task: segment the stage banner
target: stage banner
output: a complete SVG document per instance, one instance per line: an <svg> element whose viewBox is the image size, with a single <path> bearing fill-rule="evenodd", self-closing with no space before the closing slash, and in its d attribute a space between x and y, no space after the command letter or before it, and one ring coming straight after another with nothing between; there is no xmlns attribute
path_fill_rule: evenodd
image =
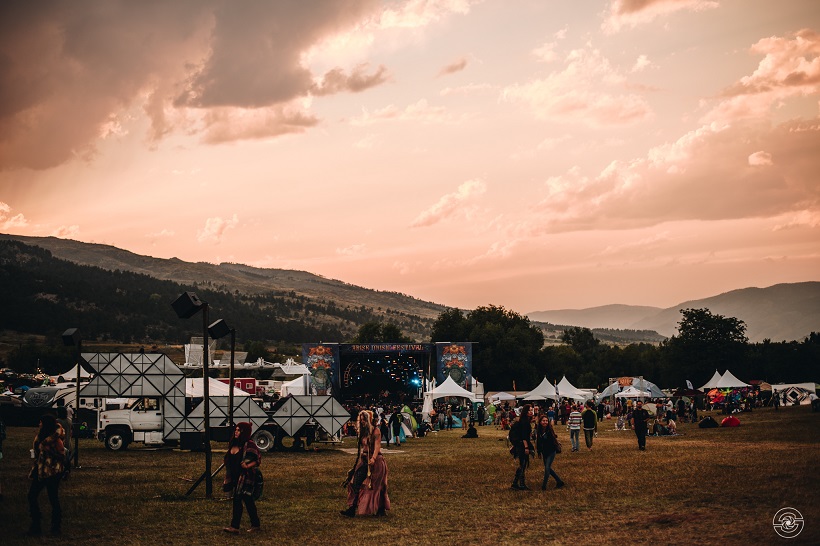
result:
<svg viewBox="0 0 820 546"><path fill-rule="evenodd" d="M339 344L333 343L331 344L303 344L303 351L302 360L311 373L311 393L318 395L337 395L340 391L340 369Z"/></svg>
<svg viewBox="0 0 820 546"><path fill-rule="evenodd" d="M460 387L470 390L472 375L472 342L465 342L451 343L447 342L441 343L436 343L437 357L437 378L438 384L443 383L450 376Z"/></svg>
<svg viewBox="0 0 820 546"><path fill-rule="evenodd" d="M631 386L633 383L633 378L631 377L621 377L619 378L618 379L618 383L620 387L624 387Z"/></svg>

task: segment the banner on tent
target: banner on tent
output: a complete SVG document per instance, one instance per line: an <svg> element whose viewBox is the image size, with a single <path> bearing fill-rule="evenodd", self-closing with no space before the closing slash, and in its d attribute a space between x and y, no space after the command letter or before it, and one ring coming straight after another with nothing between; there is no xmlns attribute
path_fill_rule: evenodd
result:
<svg viewBox="0 0 820 546"><path fill-rule="evenodd" d="M621 387L631 386L633 383L633 378L631 377L619 377L618 380L618 385Z"/></svg>
<svg viewBox="0 0 820 546"><path fill-rule="evenodd" d="M449 377L461 387L469 390L471 385L472 373L472 342L466 342L451 343L447 342L440 342L436 343L437 359L437 379L440 385Z"/></svg>
<svg viewBox="0 0 820 546"><path fill-rule="evenodd" d="M339 382L340 370L339 344L317 344L309 343L303 345L303 361L305 365L311 372L311 389L318 395L326 395L339 392L340 386Z"/></svg>

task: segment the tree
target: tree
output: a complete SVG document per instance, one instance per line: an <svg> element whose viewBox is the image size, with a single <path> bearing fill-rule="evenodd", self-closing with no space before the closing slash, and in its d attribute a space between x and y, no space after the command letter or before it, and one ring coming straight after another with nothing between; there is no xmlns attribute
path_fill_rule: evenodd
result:
<svg viewBox="0 0 820 546"><path fill-rule="evenodd" d="M404 335L399 327L392 323L371 322L364 323L360 326L356 335L352 340L352 343L408 343L414 340Z"/></svg>
<svg viewBox="0 0 820 546"><path fill-rule="evenodd" d="M678 335L671 338L664 346L668 358L666 374L675 385L682 385L685 379L690 379L694 382L703 382L709 379L716 369L725 370L731 367L739 368L745 366L748 339L745 334L746 326L744 322L736 318L713 314L709 310L705 309L681 309L683 317L679 323Z"/></svg>

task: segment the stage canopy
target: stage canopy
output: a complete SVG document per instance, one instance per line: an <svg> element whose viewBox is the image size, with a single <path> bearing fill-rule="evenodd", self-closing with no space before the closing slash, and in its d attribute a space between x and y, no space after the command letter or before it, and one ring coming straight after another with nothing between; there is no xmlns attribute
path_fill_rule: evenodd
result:
<svg viewBox="0 0 820 546"><path fill-rule="evenodd" d="M550 383L546 377L542 381L536 388L525 395L523 399L528 401L552 399L553 400L557 400L558 396L554 385Z"/></svg>
<svg viewBox="0 0 820 546"><path fill-rule="evenodd" d="M721 379L721 375L716 369L715 372L711 379L700 388L700 390L709 390L717 387L718 383Z"/></svg>
<svg viewBox="0 0 820 546"><path fill-rule="evenodd" d="M79 367L79 374L81 379L89 378L93 375L84 369L78 365L70 369L63 373L57 375L57 377L62 377L65 382L72 381L76 380L77 374L77 370Z"/></svg>
<svg viewBox="0 0 820 546"><path fill-rule="evenodd" d="M664 393L654 383L638 377L634 377L631 386L632 387L639 391L646 392L645 397L652 398L668 398L668 395ZM620 385L616 380L597 396L597 400L612 396L617 396L620 390ZM630 386L625 387L629 388Z"/></svg>
<svg viewBox="0 0 820 546"><path fill-rule="evenodd" d="M461 387L454 381L452 377L449 376L445 381L430 392L432 400L445 397L459 397L466 398L472 401L476 401L474 394Z"/></svg>
<svg viewBox="0 0 820 546"><path fill-rule="evenodd" d="M628 386L622 391L614 395L617 398L647 398L651 397L651 393L647 391L642 391L638 389L633 386Z"/></svg>
<svg viewBox="0 0 820 546"><path fill-rule="evenodd" d="M734 376L728 369L723 375L718 382L716 386L717 389L734 388L749 387L750 385L741 381Z"/></svg>

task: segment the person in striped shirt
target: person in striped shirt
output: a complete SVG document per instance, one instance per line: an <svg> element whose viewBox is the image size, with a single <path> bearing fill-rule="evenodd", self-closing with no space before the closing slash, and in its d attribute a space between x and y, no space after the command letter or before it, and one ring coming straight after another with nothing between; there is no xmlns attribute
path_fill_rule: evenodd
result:
<svg viewBox="0 0 820 546"><path fill-rule="evenodd" d="M570 434L571 444L571 452L579 452L579 440L582 421L582 416L577 405L573 405L567 423Z"/></svg>

